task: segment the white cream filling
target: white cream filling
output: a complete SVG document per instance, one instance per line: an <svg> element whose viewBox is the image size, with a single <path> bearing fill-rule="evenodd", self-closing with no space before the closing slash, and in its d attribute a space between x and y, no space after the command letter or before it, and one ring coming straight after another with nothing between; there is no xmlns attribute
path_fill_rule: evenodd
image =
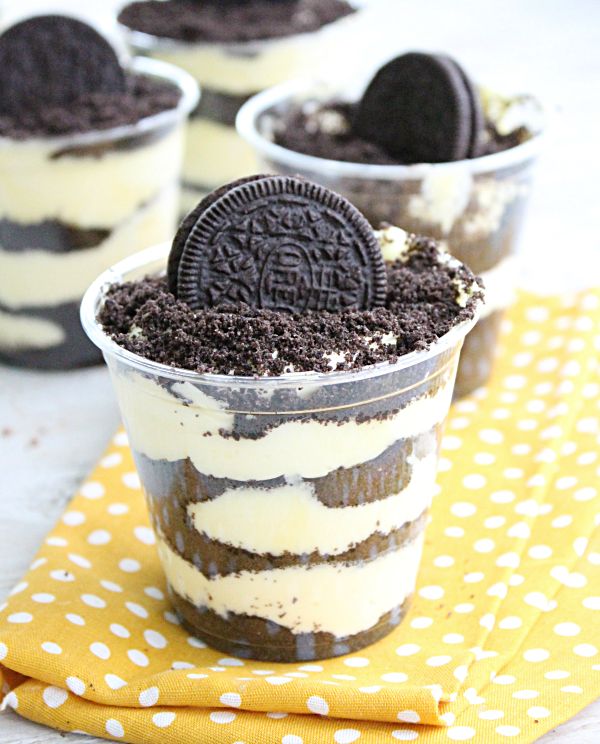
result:
<svg viewBox="0 0 600 744"><path fill-rule="evenodd" d="M61 326L47 319L13 315L0 310L0 348L9 349L45 349L60 345L65 341L65 332Z"/></svg>
<svg viewBox="0 0 600 744"><path fill-rule="evenodd" d="M205 474L237 480L265 480L282 476L321 477L340 467L350 467L374 459L399 439L416 436L443 422L449 407L453 386L449 380L434 396L417 398L395 415L383 420L372 419L363 423L352 420L340 425L336 423L285 421L257 440L225 438L217 434L220 429L231 430L234 416L222 410L218 403L201 394L197 395L189 384L188 397L196 402L185 406L157 384L139 375L117 372L113 377L122 412L133 448L152 459L174 461L190 458L197 470Z"/></svg>
<svg viewBox="0 0 600 744"><path fill-rule="evenodd" d="M472 282L468 283L459 277L455 277L452 282L456 290L456 303L460 308L465 308L476 290L477 286L476 284Z"/></svg>
<svg viewBox="0 0 600 744"><path fill-rule="evenodd" d="M323 555L336 555L365 540L377 532L386 535L419 517L430 505L436 476L437 456L430 455L420 460L411 458L413 469L409 484L400 492L377 501L351 506L332 508L326 506L315 496L313 483L300 481L268 490L259 488L244 488L229 490L213 500L188 504L187 511L195 528L210 538L254 553L280 555L286 552L299 555L316 551Z"/></svg>
<svg viewBox="0 0 600 744"><path fill-rule="evenodd" d="M486 272L481 273L481 278L485 286L485 293L486 301L481 313L481 318L487 317L492 313L496 311L505 309L513 303L515 295L516 280L518 269L518 260L513 256L508 256Z"/></svg>
<svg viewBox="0 0 600 744"><path fill-rule="evenodd" d="M433 164L422 182L420 194L410 196L408 206L410 215L421 222L438 226L446 236L450 233L457 219L462 215L470 201L473 185L473 179L468 170L458 167L437 169Z"/></svg>
<svg viewBox="0 0 600 744"><path fill-rule="evenodd" d="M150 54L154 57L169 62L187 71L201 84L216 91L236 95L251 94L302 74L310 76L319 72L326 57L333 63L340 54L340 50L336 48L336 35L340 34L339 41L346 43L348 39L347 35L355 24L357 14L340 19L315 32L277 39L240 44L188 44L164 45Z"/></svg>
<svg viewBox="0 0 600 744"><path fill-rule="evenodd" d="M521 128L526 128L531 132L538 133L543 127L543 110L538 101L530 95L505 95L481 86L479 92L486 117L492 121L499 134L506 136Z"/></svg>
<svg viewBox="0 0 600 744"><path fill-rule="evenodd" d="M33 306L52 306L79 300L91 282L102 272L118 261L135 252L154 244L169 240L174 233L178 202L178 187L174 184L168 186L151 202L137 211L121 225L114 228L109 237L97 247L58 253L35 249L20 251L3 251L0 244L0 303L14 309Z"/></svg>
<svg viewBox="0 0 600 744"><path fill-rule="evenodd" d="M158 552L168 581L175 592L197 606L206 606L224 618L230 612L255 616L280 624L296 633L323 631L339 637L355 634L373 627L381 616L403 603L414 590L421 554L423 540L421 536L410 544L373 560L348 566L341 564L321 564L310 567L296 566L253 573L245 571L235 574L207 579L197 568L174 552L163 539L158 538Z"/></svg>
<svg viewBox="0 0 600 744"><path fill-rule="evenodd" d="M332 351L323 353L323 358L327 360L330 371L335 371L338 367L346 362L346 353L338 351Z"/></svg>
<svg viewBox="0 0 600 744"><path fill-rule="evenodd" d="M409 249L409 233L398 227L394 226L389 226L381 230L374 232L379 242L384 260L389 263L393 263L397 260L403 260L407 257Z"/></svg>
<svg viewBox="0 0 600 744"><path fill-rule="evenodd" d="M187 128L185 156L183 171L183 180L188 183L215 187L259 171L259 160L252 147L237 135L235 128L202 118L194 118L189 121Z"/></svg>
<svg viewBox="0 0 600 744"><path fill-rule="evenodd" d="M498 230L507 208L515 199L526 196L529 189L528 185L519 182L515 179L501 179L494 177L478 179L474 189L475 209L467 215L462 224L465 235L471 238L482 238Z"/></svg>
<svg viewBox="0 0 600 744"><path fill-rule="evenodd" d="M65 156L54 160L50 159L55 147L51 147L41 139L20 142L0 138L0 218L23 223L34 223L46 220L59 220L75 227L86 228L109 228L126 220L143 203L151 200L167 185L179 180L182 154L182 140L184 129L182 124L159 140L130 150L111 150L100 156Z"/></svg>

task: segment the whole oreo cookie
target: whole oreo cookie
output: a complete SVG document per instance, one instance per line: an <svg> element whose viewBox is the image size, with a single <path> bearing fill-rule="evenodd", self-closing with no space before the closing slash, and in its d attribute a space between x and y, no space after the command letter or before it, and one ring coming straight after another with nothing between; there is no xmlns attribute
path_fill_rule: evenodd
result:
<svg viewBox="0 0 600 744"><path fill-rule="evenodd" d="M394 157L409 162L447 162L467 158L475 149L483 121L477 94L464 72L455 61L445 56L411 52L395 58L380 69L370 83L357 107L353 127L357 135L381 146Z"/></svg>
<svg viewBox="0 0 600 744"><path fill-rule="evenodd" d="M118 92L125 90L125 75L115 51L108 41L90 26L71 17L55 15L34 16L10 27L0 36L0 114L15 115L24 110L46 106L60 106L67 105L84 94Z"/></svg>
<svg viewBox="0 0 600 744"><path fill-rule="evenodd" d="M194 309L243 303L258 307L287 312L324 311L337 312L348 309L365 309L383 304L386 296L386 272L380 246L366 218L344 198L322 187L299 178L280 176L255 176L228 185L208 196L185 220L175 238L168 266L168 278L171 291Z"/></svg>

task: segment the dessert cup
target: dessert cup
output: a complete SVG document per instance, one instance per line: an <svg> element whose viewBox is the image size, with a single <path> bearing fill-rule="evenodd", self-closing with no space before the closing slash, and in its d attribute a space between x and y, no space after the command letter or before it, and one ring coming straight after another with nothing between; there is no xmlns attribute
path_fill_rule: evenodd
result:
<svg viewBox="0 0 600 744"><path fill-rule="evenodd" d="M105 334L96 317L110 285L164 272L169 248L160 246L130 257L99 277L84 296L81 322L93 342L100 347L108 364L157 537L158 549L175 609L187 629L213 647L237 656L281 662L316 659L351 653L389 634L403 619L414 593L429 505L433 496L441 431L449 409L461 344L476 319L455 326L428 350L406 354L393 363L382 363L351 372L294 373L278 377L241 377L200 374L155 363L122 349Z"/></svg>
<svg viewBox="0 0 600 744"><path fill-rule="evenodd" d="M302 74L316 74L326 60L329 68L336 56L341 56L344 48L352 47L348 37L356 27L359 11L312 32L264 40L240 42L186 42L151 35L122 26L129 46L135 53L166 61L185 70L195 78L202 90L202 99L191 115L187 127L185 160L183 170L181 211L185 214L210 192L224 184L257 172L259 160L252 147L236 134L235 121L238 110L250 97L260 91Z"/></svg>
<svg viewBox="0 0 600 744"><path fill-rule="evenodd" d="M331 100L332 92L316 82L295 81L267 90L251 99L242 107L237 118L238 131L260 159L260 171L291 175L299 174L346 196L377 228L381 222L387 222L414 233L434 236L455 256L483 278L486 289L486 302L481 319L465 342L456 383L456 396L465 395L486 382L492 369L499 330L504 311L511 303L518 276L517 249L542 134L536 131L525 143L501 152L476 158L446 163L406 165L372 165L331 160L307 155L279 146L272 141L273 125L292 106L310 99Z"/></svg>
<svg viewBox="0 0 600 744"><path fill-rule="evenodd" d="M134 124L72 135L15 139L0 136L0 361L44 369L66 369L99 362L101 357L82 331L79 320L79 305L84 292L96 275L127 255L173 236L178 216L179 183L185 118L198 101L197 85L188 74L162 62L140 58L133 61L131 71L175 84L181 91L179 106L139 120Z"/></svg>

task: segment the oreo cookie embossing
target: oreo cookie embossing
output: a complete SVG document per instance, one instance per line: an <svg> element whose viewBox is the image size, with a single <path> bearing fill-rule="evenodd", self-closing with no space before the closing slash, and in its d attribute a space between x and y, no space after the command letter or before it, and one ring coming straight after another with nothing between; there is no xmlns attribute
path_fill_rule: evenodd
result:
<svg viewBox="0 0 600 744"><path fill-rule="evenodd" d="M170 285L176 287L177 297L195 309L242 303L261 308L287 312L327 311L338 312L349 309L367 309L384 303L386 292L386 272L379 245L366 219L345 199L321 187L298 178L263 176L235 184L218 197L207 202L186 225L187 234L176 238L178 262L170 262Z"/></svg>

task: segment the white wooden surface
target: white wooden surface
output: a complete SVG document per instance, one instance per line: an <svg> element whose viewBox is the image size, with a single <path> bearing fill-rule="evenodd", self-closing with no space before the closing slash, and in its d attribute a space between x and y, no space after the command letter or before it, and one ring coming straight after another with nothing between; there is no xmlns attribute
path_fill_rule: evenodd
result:
<svg viewBox="0 0 600 744"><path fill-rule="evenodd" d="M480 81L537 93L555 109L547 149L540 166L524 242L526 284L542 290L557 291L593 281L600 284L600 241L598 235L598 177L600 165L597 131L600 108L597 92L600 79L600 49L597 41L600 24L600 0L502 0L427 0L372 0L373 21L370 40L360 52L365 59L384 58L398 48L442 50L455 55ZM40 542L64 508L76 486L98 458L119 420L104 368L64 374L41 374L0 367L0 600L25 571ZM93 741L83 736L64 736L23 720L10 711L0 715L0 741L4 744L81 744ZM545 744L589 744L600 741L600 701L540 740ZM568 271L559 262L567 252L571 263ZM377 25L377 14L385 13L386 23ZM110 0L99 2L105 9Z"/></svg>

